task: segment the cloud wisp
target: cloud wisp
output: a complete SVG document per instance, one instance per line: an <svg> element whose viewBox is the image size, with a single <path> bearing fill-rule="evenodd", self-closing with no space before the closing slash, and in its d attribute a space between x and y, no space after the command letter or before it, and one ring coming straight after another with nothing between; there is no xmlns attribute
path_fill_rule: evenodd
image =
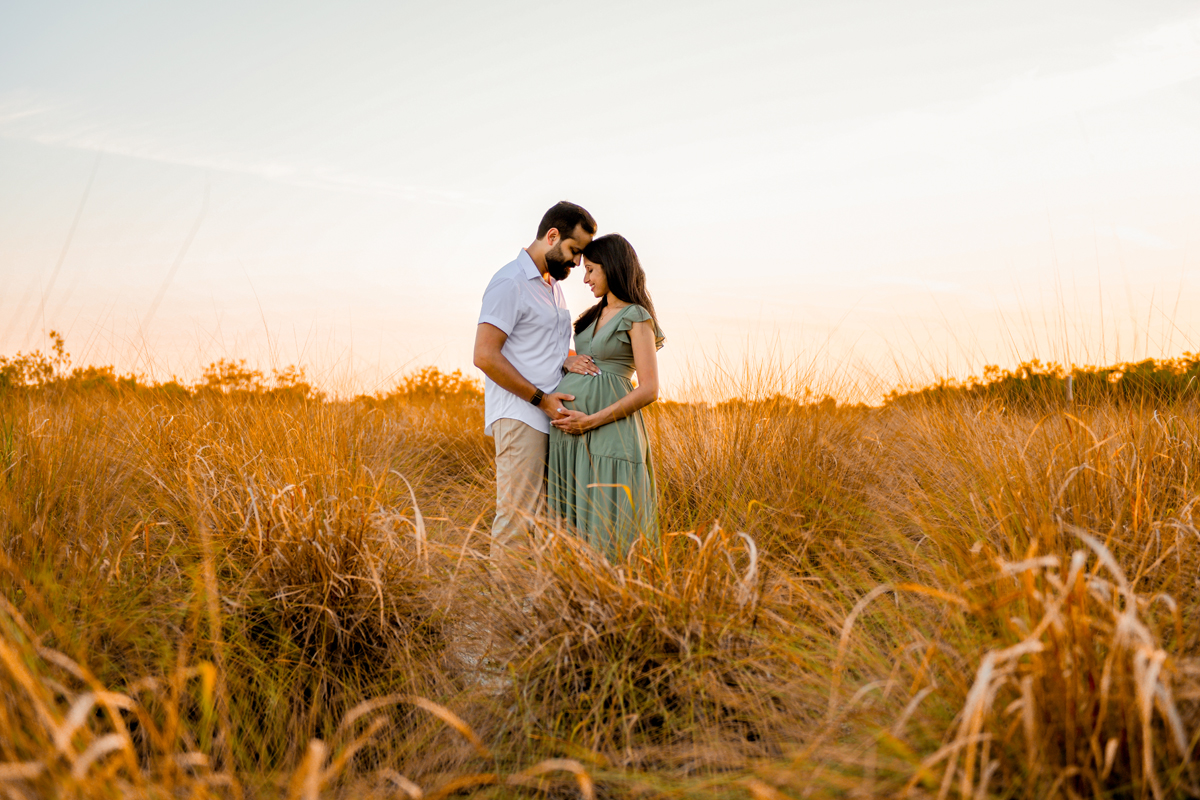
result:
<svg viewBox="0 0 1200 800"><path fill-rule="evenodd" d="M266 161L203 152L203 147L183 145L167 137L148 134L137 125L98 119L81 110L74 110L68 101L37 98L23 94L0 100L0 138L42 145L192 168L199 170L248 176L291 187L348 193L425 204L465 207L491 203L490 199L478 194L386 180L376 175L367 175L324 164L293 162L277 159Z"/></svg>

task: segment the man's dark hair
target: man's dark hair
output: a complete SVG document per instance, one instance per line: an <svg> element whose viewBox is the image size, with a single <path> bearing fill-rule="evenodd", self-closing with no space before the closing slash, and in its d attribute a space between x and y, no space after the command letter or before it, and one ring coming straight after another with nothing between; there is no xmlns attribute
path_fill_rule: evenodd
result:
<svg viewBox="0 0 1200 800"><path fill-rule="evenodd" d="M576 227L581 226L589 235L594 235L597 229L597 225L591 214L579 205L566 201L561 201L548 210L544 215L537 229L537 239L542 239L551 228L557 229L561 238L570 238L574 232Z"/></svg>

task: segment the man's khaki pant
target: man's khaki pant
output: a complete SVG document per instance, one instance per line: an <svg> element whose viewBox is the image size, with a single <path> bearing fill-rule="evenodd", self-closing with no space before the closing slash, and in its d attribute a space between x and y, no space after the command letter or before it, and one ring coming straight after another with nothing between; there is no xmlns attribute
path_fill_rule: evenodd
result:
<svg viewBox="0 0 1200 800"><path fill-rule="evenodd" d="M530 530L533 517L542 515L545 510L545 485L549 435L541 432L520 421L511 419L498 419L491 426L496 449L497 510L491 534L490 555L494 559Z"/></svg>

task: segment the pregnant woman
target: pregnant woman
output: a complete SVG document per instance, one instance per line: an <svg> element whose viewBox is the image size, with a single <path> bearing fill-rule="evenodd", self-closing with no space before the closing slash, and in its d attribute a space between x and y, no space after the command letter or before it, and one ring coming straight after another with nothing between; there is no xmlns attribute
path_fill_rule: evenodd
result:
<svg viewBox="0 0 1200 800"><path fill-rule="evenodd" d="M657 506L653 465L641 409L655 401L658 393L657 352L664 342L635 250L625 238L615 233L595 238L583 251L584 281L600 301L582 314L575 323L575 348L581 358L569 359L570 371L555 391L576 397L566 405L566 416L553 422L549 445L547 484L549 510L610 557L622 558L639 537L658 538ZM638 382L636 389L631 380L636 372Z"/></svg>

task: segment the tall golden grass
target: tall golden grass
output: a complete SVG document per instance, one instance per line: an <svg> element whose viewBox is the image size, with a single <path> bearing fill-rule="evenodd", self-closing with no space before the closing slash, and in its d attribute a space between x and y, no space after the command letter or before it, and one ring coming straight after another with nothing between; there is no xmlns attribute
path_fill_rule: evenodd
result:
<svg viewBox="0 0 1200 800"><path fill-rule="evenodd" d="M1005 404L981 394L937 393L875 408L787 400L657 405L649 412L665 537L612 564L546 519L521 555L497 565L483 558L493 501L492 442L481 434L481 401L468 382L426 372L388 396L340 401L278 386L224 383L218 369L206 389L153 391L109 380L100 391L68 380L0 390L0 792L10 797L446 797L454 794L661 797L1167 797L1199 795L1200 661L1198 657L1200 409L1189 397Z"/></svg>

